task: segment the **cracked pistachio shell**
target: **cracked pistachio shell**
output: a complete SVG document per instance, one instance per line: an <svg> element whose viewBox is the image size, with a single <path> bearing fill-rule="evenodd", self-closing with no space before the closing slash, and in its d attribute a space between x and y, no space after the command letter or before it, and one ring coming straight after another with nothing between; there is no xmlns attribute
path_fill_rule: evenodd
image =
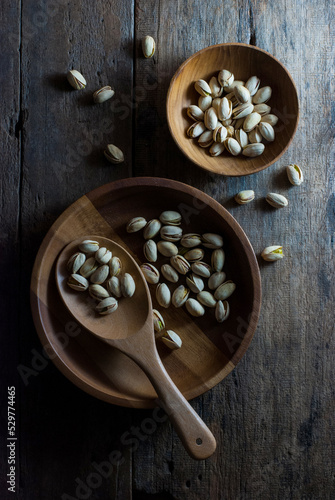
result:
<svg viewBox="0 0 335 500"><path fill-rule="evenodd" d="M108 278L109 272L109 266L107 265L101 265L103 266L98 267L90 277L91 284L92 283L97 284L101 284Z"/></svg>
<svg viewBox="0 0 335 500"><path fill-rule="evenodd" d="M168 241L159 241L157 244L157 248L160 254L161 254L166 257L170 257L174 256L178 254L178 250L177 246L173 243Z"/></svg>
<svg viewBox="0 0 335 500"><path fill-rule="evenodd" d="M112 257L112 252L107 249L108 248L102 247L95 253L95 258L97 261L99 263L103 265L106 264L108 264Z"/></svg>
<svg viewBox="0 0 335 500"><path fill-rule="evenodd" d="M135 292L136 288L135 282L133 278L129 273L125 273L121 278L120 282L121 290L123 297L129 298L133 296Z"/></svg>
<svg viewBox="0 0 335 500"><path fill-rule="evenodd" d="M261 116L260 114L256 112L253 112L247 116L244 121L243 126L243 130L248 133L251 131L259 124L261 120Z"/></svg>
<svg viewBox="0 0 335 500"><path fill-rule="evenodd" d="M230 153L234 156L236 156L240 154L242 150L241 146L237 140L232 137L228 137L225 141L224 143L225 147L229 153Z"/></svg>
<svg viewBox="0 0 335 500"><path fill-rule="evenodd" d="M186 283L192 292L197 293L203 291L204 287L204 283L202 279L198 276L194 274L190 274L192 275L186 277Z"/></svg>
<svg viewBox="0 0 335 500"><path fill-rule="evenodd" d="M95 103L102 103L112 98L115 93L113 89L109 86L105 86L100 89L94 92L93 95L93 99Z"/></svg>
<svg viewBox="0 0 335 500"><path fill-rule="evenodd" d="M239 85L234 88L234 94L236 98L239 103L246 103L251 101L251 96L249 90L244 86L243 85Z"/></svg>
<svg viewBox="0 0 335 500"><path fill-rule="evenodd" d="M80 269L80 273L83 277L88 278L93 274L98 267L98 263L96 261L94 257L91 257L87 259Z"/></svg>
<svg viewBox="0 0 335 500"><path fill-rule="evenodd" d="M207 307L211 308L215 307L217 302L212 293L211 293L207 291L203 291L197 294L197 300L203 305Z"/></svg>
<svg viewBox="0 0 335 500"><path fill-rule="evenodd" d="M216 157L220 155L224 152L225 148L225 147L224 143L214 142L216 143L213 143L209 150L209 152L210 156L215 157Z"/></svg>
<svg viewBox="0 0 335 500"><path fill-rule="evenodd" d="M212 252L211 259L211 265L215 272L220 272L222 269L224 265L225 259L225 252L221 249L216 249Z"/></svg>
<svg viewBox="0 0 335 500"><path fill-rule="evenodd" d="M227 301L223 301L219 300L216 305L215 312L215 316L216 320L220 323L227 319L229 315L230 311L229 303Z"/></svg>
<svg viewBox="0 0 335 500"><path fill-rule="evenodd" d="M209 278L211 274L211 267L207 264L206 263L201 261L198 261L191 264L191 268L193 273L200 276L205 278Z"/></svg>
<svg viewBox="0 0 335 500"><path fill-rule="evenodd" d="M243 190L245 191L241 191L235 195L235 201L239 204L241 205L246 204L250 202L255 199L255 194L253 190Z"/></svg>
<svg viewBox="0 0 335 500"><path fill-rule="evenodd" d="M202 96L210 96L212 97L211 93L211 89L208 83L205 81L201 79L197 80L194 85L196 91Z"/></svg>
<svg viewBox="0 0 335 500"><path fill-rule="evenodd" d="M193 262L201 260L204 256L205 252L203 249L199 248L194 248L190 250L189 250L184 254L184 258L190 262Z"/></svg>
<svg viewBox="0 0 335 500"><path fill-rule="evenodd" d="M267 114L263 116L261 122L265 123L269 123L270 125L275 126L278 122L278 117L276 115L272 114Z"/></svg>
<svg viewBox="0 0 335 500"><path fill-rule="evenodd" d="M161 332L164 328L165 330L165 322L160 312L155 309L152 310L153 314L153 323L155 332Z"/></svg>
<svg viewBox="0 0 335 500"><path fill-rule="evenodd" d="M263 138L259 131L259 126L257 126L248 134L248 138L251 144L252 143L260 143L263 139Z"/></svg>
<svg viewBox="0 0 335 500"><path fill-rule="evenodd" d="M155 242L155 241L150 239L146 241L143 247L143 251L145 258L148 262L156 262L157 260L157 246Z"/></svg>
<svg viewBox="0 0 335 500"><path fill-rule="evenodd" d="M214 294L215 299L220 300L224 300L231 296L234 291L235 291L236 287L235 283L234 283L230 280L221 284L216 290Z"/></svg>
<svg viewBox="0 0 335 500"><path fill-rule="evenodd" d="M260 122L259 125L259 131L262 136L265 139L270 142L274 141L275 137L275 133L273 127L268 123L264 122Z"/></svg>
<svg viewBox="0 0 335 500"><path fill-rule="evenodd" d="M262 117L270 113L271 111L271 107L268 105L264 103L262 103L254 106L254 111L260 114Z"/></svg>
<svg viewBox="0 0 335 500"><path fill-rule="evenodd" d="M254 106L253 104L249 103L243 103L245 104L240 104L233 109L233 118L236 119L244 118L251 114L253 112Z"/></svg>
<svg viewBox="0 0 335 500"><path fill-rule="evenodd" d="M160 235L163 240L171 242L175 242L180 240L182 236L182 230L180 227L176 226L163 226L160 231Z"/></svg>
<svg viewBox="0 0 335 500"><path fill-rule="evenodd" d="M187 109L187 114L192 120L197 121L203 121L204 117L204 113L200 107L195 105L190 105Z"/></svg>
<svg viewBox="0 0 335 500"><path fill-rule="evenodd" d="M187 130L187 135L191 138L196 138L200 136L206 129L204 122L200 121L196 121L198 122L194 122Z"/></svg>
<svg viewBox="0 0 335 500"><path fill-rule="evenodd" d="M202 236L202 243L206 248L213 249L217 249L222 247L223 245L223 239L220 235L212 233L204 233Z"/></svg>
<svg viewBox="0 0 335 500"><path fill-rule="evenodd" d="M155 51L155 41L152 36L146 35L142 40L142 48L143 54L145 58L150 58L154 55Z"/></svg>
<svg viewBox="0 0 335 500"><path fill-rule="evenodd" d="M174 307L178 308L184 305L188 298L190 291L190 290L183 285L179 285L174 291L172 297L172 303Z"/></svg>
<svg viewBox="0 0 335 500"><path fill-rule="evenodd" d="M159 280L160 274L156 267L149 263L145 263L140 266L140 268L146 280L149 284L157 284Z"/></svg>
<svg viewBox="0 0 335 500"><path fill-rule="evenodd" d="M233 74L228 70L224 69L220 71L218 75L218 81L219 83L224 89L231 86L233 84L234 80L234 74Z"/></svg>
<svg viewBox="0 0 335 500"><path fill-rule="evenodd" d="M126 229L128 233L133 233L138 231L145 227L147 223L146 219L142 217L135 217L128 222Z"/></svg>
<svg viewBox="0 0 335 500"><path fill-rule="evenodd" d="M111 276L117 276L120 274L122 267L122 263L121 261L117 256L113 257L112 258L109 262L109 267Z"/></svg>
<svg viewBox="0 0 335 500"><path fill-rule="evenodd" d="M67 74L67 79L70 84L74 89L78 90L82 89L86 87L87 83L85 79L81 73L76 70L70 70Z"/></svg>
<svg viewBox="0 0 335 500"><path fill-rule="evenodd" d="M303 181L303 175L302 171L298 165L294 164L289 164L286 168L287 175L289 180L292 185L299 186Z"/></svg>
<svg viewBox="0 0 335 500"><path fill-rule="evenodd" d="M191 298L186 301L186 308L187 310L192 316L197 317L203 316L205 314L205 310L202 304L198 301L195 299Z"/></svg>
<svg viewBox="0 0 335 500"><path fill-rule="evenodd" d="M210 130L205 130L200 136L198 139L198 143L200 147L205 148L206 148L212 145L213 141L213 132Z"/></svg>
<svg viewBox="0 0 335 500"><path fill-rule="evenodd" d="M253 144L248 144L244 149L243 147L242 153L244 156L251 157L255 157L260 155L264 152L265 146L264 144L260 143L251 143Z"/></svg>
<svg viewBox="0 0 335 500"><path fill-rule="evenodd" d="M182 217L180 213L175 211L165 211L160 214L159 218L162 223L162 224L169 225L180 225L181 223Z"/></svg>
<svg viewBox="0 0 335 500"><path fill-rule="evenodd" d="M270 262L282 259L284 256L283 251L283 247L281 246L270 246L265 248L261 254L262 258L266 261Z"/></svg>
<svg viewBox="0 0 335 500"><path fill-rule="evenodd" d="M286 207L288 204L288 200L282 195L275 193L268 193L266 197L266 200L271 206L275 208L279 208Z"/></svg>
<svg viewBox="0 0 335 500"><path fill-rule="evenodd" d="M248 144L248 135L242 128L240 129L235 130L235 139L237 140L240 145L242 149Z"/></svg>
<svg viewBox="0 0 335 500"><path fill-rule="evenodd" d="M157 219L151 219L146 225L143 231L143 236L146 240L153 239L159 232L161 228L161 222Z"/></svg>
<svg viewBox="0 0 335 500"><path fill-rule="evenodd" d="M200 96L198 100L198 107L204 112L209 108L212 106L212 97L210 96Z"/></svg>
<svg viewBox="0 0 335 500"><path fill-rule="evenodd" d="M87 253L95 253L99 248L99 243L95 241L91 240L84 240L79 244L79 248L82 252Z"/></svg>
<svg viewBox="0 0 335 500"><path fill-rule="evenodd" d="M225 272L220 271L212 274L208 280L208 285L209 289L214 290L215 290L225 281L226 277L226 276Z"/></svg>
<svg viewBox="0 0 335 500"><path fill-rule="evenodd" d="M211 107L205 111L204 116L204 123L206 128L212 131L215 129L218 123L218 117L216 111L214 107Z"/></svg>
<svg viewBox="0 0 335 500"><path fill-rule="evenodd" d="M213 138L214 142L221 143L223 143L227 137L227 131L226 127L220 124L213 130L212 136L212 140Z"/></svg>
<svg viewBox="0 0 335 500"><path fill-rule="evenodd" d="M265 103L270 99L272 94L272 90L271 87L267 86L266 86L257 90L257 91L253 97L253 103L257 104L261 104Z"/></svg>
<svg viewBox="0 0 335 500"><path fill-rule="evenodd" d="M200 234L192 233L186 233L188 234L184 234L181 240L181 245L186 248L192 248L197 246L201 244L202 241L201 238Z"/></svg>
<svg viewBox="0 0 335 500"><path fill-rule="evenodd" d="M115 297L120 298L122 295L121 286L119 278L116 276L112 276L107 282L107 288L110 294L111 295Z"/></svg>
<svg viewBox="0 0 335 500"><path fill-rule="evenodd" d="M114 164L118 164L123 162L124 160L124 155L121 149L116 146L112 144L108 144L104 153L106 159L110 162Z"/></svg>
<svg viewBox="0 0 335 500"><path fill-rule="evenodd" d="M163 336L161 338L163 343L172 350L181 348L182 344L182 340L180 338L178 334L171 330L167 330Z"/></svg>
<svg viewBox="0 0 335 500"><path fill-rule="evenodd" d="M249 78L246 83L245 86L249 91L251 96L254 96L258 90L260 84L260 80L257 76L253 76Z"/></svg>
<svg viewBox="0 0 335 500"><path fill-rule="evenodd" d="M165 283L158 283L156 289L156 298L158 302L161 307L167 308L170 306L171 300L171 293L168 287Z"/></svg>
<svg viewBox="0 0 335 500"><path fill-rule="evenodd" d="M108 292L105 288L98 284L91 284L88 289L90 295L93 299L100 300L100 301L110 296Z"/></svg>
<svg viewBox="0 0 335 500"><path fill-rule="evenodd" d="M177 283L179 279L179 276L177 272L173 267L168 264L163 264L161 267L161 272L164 277L169 281L173 283Z"/></svg>
<svg viewBox="0 0 335 500"><path fill-rule="evenodd" d="M226 97L223 97L220 102L218 108L218 116L219 120L227 120L231 118L233 110L233 102Z"/></svg>
<svg viewBox="0 0 335 500"><path fill-rule="evenodd" d="M118 301L113 297L109 297L104 299L103 299L95 308L98 313L102 315L106 315L111 313L115 311L118 307Z"/></svg>
<svg viewBox="0 0 335 500"><path fill-rule="evenodd" d="M77 291L86 291L88 288L89 284L87 280L87 279L80 275L75 273L74 273L69 277L67 282L68 286Z"/></svg>
<svg viewBox="0 0 335 500"><path fill-rule="evenodd" d="M76 274L82 266L84 263L86 259L86 255L83 253L77 252L71 256L67 263L67 267L68 271L72 274Z"/></svg>
<svg viewBox="0 0 335 500"><path fill-rule="evenodd" d="M209 84L211 90L211 94L213 98L216 98L221 96L223 92L223 87L219 84L218 79L214 76L210 79Z"/></svg>
<svg viewBox="0 0 335 500"><path fill-rule="evenodd" d="M170 258L170 262L173 268L178 272L183 275L186 275L188 271L189 273L190 268L190 264L184 257L180 255L175 255L177 256L173 256Z"/></svg>

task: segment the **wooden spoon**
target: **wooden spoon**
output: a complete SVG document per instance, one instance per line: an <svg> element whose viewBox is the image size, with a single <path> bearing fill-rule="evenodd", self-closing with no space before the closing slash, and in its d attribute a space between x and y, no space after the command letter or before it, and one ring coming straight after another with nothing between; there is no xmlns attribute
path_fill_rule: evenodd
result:
<svg viewBox="0 0 335 500"><path fill-rule="evenodd" d="M56 281L62 300L75 319L88 331L110 345L118 349L136 362L143 370L150 380L158 395L159 402L170 418L183 444L190 456L196 459L205 459L212 455L216 448L216 441L211 432L174 384L167 372L159 356L156 348L152 312L152 303L149 289L145 279L133 257L119 245L111 240L100 236L88 235L72 242L63 249L58 258L56 266ZM69 274L66 265L71 255L78 251L78 245L85 239L97 241L102 246L111 250L113 255L121 259L124 270L132 275L136 284L136 291L132 298L120 298L118 310L106 316L101 316L95 312L93 300L89 296L87 292L76 292L67 285Z"/></svg>

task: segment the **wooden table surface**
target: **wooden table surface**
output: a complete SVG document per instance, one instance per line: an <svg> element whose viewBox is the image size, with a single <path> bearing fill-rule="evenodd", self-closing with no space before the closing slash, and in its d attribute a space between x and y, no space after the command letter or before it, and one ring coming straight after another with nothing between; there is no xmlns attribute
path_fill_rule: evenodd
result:
<svg viewBox="0 0 335 500"><path fill-rule="evenodd" d="M1 96L0 100L1 154L1 336L1 498L28 500L84 499L149 500L223 500L286 499L322 500L335 498L334 234L335 230L334 159L334 9L328 0L263 1L249 0L211 1L98 0L66 1L3 0L0 5L1 21ZM283 244L286 258L270 266L260 262L263 292L261 318L251 346L234 371L216 387L191 403L216 435L218 450L209 460L197 462L188 457L169 422L162 418L153 433L143 433L146 419L153 419L153 410L131 410L98 401L73 385L45 358L33 324L29 304L29 285L34 259L45 234L65 208L83 194L107 182L132 176L157 176L180 180L203 190L225 206L244 228L258 256L266 245ZM176 69L186 58L203 47L222 42L242 42L256 45L277 57L289 70L297 86L301 109L300 125L292 144L280 161L263 172L248 177L226 178L205 172L188 162L173 142L166 123L165 102L169 82ZM7 387L16 387L16 493L7 491ZM71 67L82 71L90 85L84 92L71 91L64 75ZM117 143L125 153L126 161L118 166L109 165L101 153L106 143ZM300 164L306 179L301 187L289 187L284 166L292 162ZM90 92L109 83L115 90L114 98L103 106L92 105ZM289 198L289 208L275 211L267 207L264 197L268 191L279 191ZM237 191L250 188L256 192L256 202L242 208L231 200ZM140 42L149 33L157 42L156 56L149 60L143 59Z"/></svg>

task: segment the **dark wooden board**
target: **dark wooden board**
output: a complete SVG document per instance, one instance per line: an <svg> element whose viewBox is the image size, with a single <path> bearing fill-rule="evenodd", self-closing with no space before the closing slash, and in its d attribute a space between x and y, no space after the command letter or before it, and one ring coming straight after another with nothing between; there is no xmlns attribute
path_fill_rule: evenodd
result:
<svg viewBox="0 0 335 500"><path fill-rule="evenodd" d="M4 450L7 423L6 394L8 385L17 385L18 446L20 500L61 499L64 492L75 498L76 477L84 481L94 471L93 462L100 463L114 450L120 450L124 460L92 493L90 499L178 500L331 499L335 497L334 358L334 234L335 230L334 165L334 39L332 3L322 0L264 2L253 0L202 3L193 1L161 2L139 0L135 2L60 0L39 3L28 0L1 2L1 95L0 106L2 161L0 172L2 196L1 225L1 340L1 443ZM153 175L176 179L201 189L223 204L244 228L258 255L267 244L284 244L286 259L273 265L260 262L263 286L263 302L259 326L247 354L231 375L215 388L191 403L213 430L218 442L218 453L206 462L197 463L188 458L168 421L152 424L150 433L138 433L145 419L153 419L152 410L130 410L108 405L83 393L63 377L50 361L37 369L26 387L16 368L19 364L31 368L34 354L43 352L32 322L29 306L29 282L34 259L44 235L61 212L78 197L103 183L132 175ZM297 85L300 103L300 125L290 148L276 165L249 178L227 179L203 171L186 160L169 135L165 112L165 99L170 78L185 59L202 47L221 42L252 43L272 53L287 67ZM105 143L114 142L126 152L126 162L116 167L108 165L100 154ZM71 91L63 76L72 66L82 70L90 86L82 93ZM91 106L91 91L106 83L115 88L114 105ZM291 162L299 163L305 172L305 183L299 188L289 186L283 166ZM289 198L289 208L275 212L263 199L268 191L279 191ZM157 49L154 59L144 60L140 48L140 39L148 33L156 39ZM255 189L257 200L241 208L231 200L236 192L248 188ZM16 498L5 489L6 456L2 453L1 498ZM93 130L100 132L95 140Z"/></svg>

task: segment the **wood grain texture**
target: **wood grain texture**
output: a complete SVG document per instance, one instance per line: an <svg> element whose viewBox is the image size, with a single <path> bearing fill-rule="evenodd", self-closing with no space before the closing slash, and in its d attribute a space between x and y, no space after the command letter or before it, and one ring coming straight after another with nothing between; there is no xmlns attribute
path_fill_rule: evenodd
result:
<svg viewBox="0 0 335 500"><path fill-rule="evenodd" d="M192 0L118 2L98 0L39 2L13 0L1 2L1 89L2 201L1 264L2 296L1 363L2 387L17 382L20 407L20 500L59 500L64 492L76 498L76 478L85 480L113 450L120 450L124 461L113 468L113 473L91 492L90 499L145 500L292 500L329 500L335 497L334 473L335 453L334 432L334 234L335 230L334 165L334 37L332 4L326 0L264 1L249 0L211 1L206 4ZM44 235L61 212L78 197L103 183L132 174L173 178L200 188L224 205L244 228L258 254L269 244L282 243L287 257L275 265L261 263L264 299L261 320L254 339L243 361L221 384L191 404L205 418L218 440L218 453L208 461L197 463L188 458L167 420L150 410L126 410L91 398L64 378L50 361L29 377L28 387L16 373L17 362L31 368L34 353L42 350L33 325L28 302L29 281L34 259ZM185 59L203 47L222 42L252 43L273 54L288 68L298 88L301 118L293 143L278 164L249 178L227 179L203 171L187 161L172 141L166 123L165 100L170 78ZM89 91L79 94L68 89L63 75L72 64L82 70L94 90L103 84L115 85L114 111L110 109L111 100L102 109L90 105ZM99 154L105 142L114 142L126 151L126 164L111 168ZM289 186L283 166L295 161L304 169L305 183L299 188ZM277 191L289 197L289 207L278 212L267 206L263 198L268 191ZM146 60L141 56L140 41L147 33L155 37L158 46L154 58ZM253 188L258 196L252 204L240 208L231 200L238 190ZM5 389L1 391L1 440L6 431ZM16 498L3 489L6 460L1 469L1 498ZM20 288L19 313L17 307L17 282ZM91 132L94 128L98 132L93 144Z"/></svg>

